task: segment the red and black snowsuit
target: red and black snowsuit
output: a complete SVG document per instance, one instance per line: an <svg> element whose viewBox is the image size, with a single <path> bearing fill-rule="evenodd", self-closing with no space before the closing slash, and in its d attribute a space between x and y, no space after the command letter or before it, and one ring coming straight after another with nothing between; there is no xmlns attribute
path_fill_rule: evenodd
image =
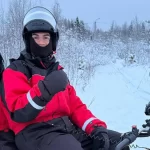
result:
<svg viewBox="0 0 150 150"><path fill-rule="evenodd" d="M32 63L28 61L18 60L12 62L10 66L6 69L3 74L4 96L11 117L14 122L10 122L10 126L13 131L17 134L26 127L32 124L40 122L46 122L51 120L57 118L64 116L68 116L71 120L74 123L80 128L89 133L93 130L93 125L95 124L106 127L106 124L102 121L96 118L87 108L85 104L84 105L78 96L77 96L73 86L69 85L68 86L65 91L58 93L52 97L51 101L46 104L43 99L41 100L42 95L47 93L42 93L39 88L39 82L45 78L47 71L43 66L37 67ZM59 65L58 69L62 69Z"/></svg>
<svg viewBox="0 0 150 150"><path fill-rule="evenodd" d="M4 109L6 109L3 104L0 96L0 131L6 131L6 133L9 129L9 127L8 122L6 116L4 112Z"/></svg>
<svg viewBox="0 0 150 150"><path fill-rule="evenodd" d="M48 102L43 99L44 95L48 95L45 90L40 88L40 82L44 80L49 69L54 63L52 58L48 70L39 59L32 59L30 55L26 53L23 53L18 60L12 62L10 66L4 71L3 78L3 83L4 89L3 96L11 117L9 121L9 125L11 129L15 132L16 136L16 144L20 150L32 149L39 150L53 150L57 149L66 150L72 149L73 150L80 150L83 148L87 150L91 150L92 143L92 139L89 135L93 130L95 126L101 126L106 127L105 123L94 116L87 108L76 94L75 89L69 83L64 91L59 92L51 97L50 101ZM120 133L110 131L109 134L111 138L120 138ZM56 70L63 69L61 66L58 66Z"/></svg>
<svg viewBox="0 0 150 150"><path fill-rule="evenodd" d="M3 59L0 53L0 150L17 150L17 148L15 144L15 136L14 134L9 128L8 120L6 119L10 118L10 114L9 116L7 109L6 111L6 106L5 108L3 101L2 103L2 99L1 95L3 90L2 85L1 78L2 80L2 75L4 68Z"/></svg>
<svg viewBox="0 0 150 150"><path fill-rule="evenodd" d="M0 99L0 150L17 150L17 148L15 144L15 136L13 132L9 129L9 125L8 122L7 117L10 118L10 117L7 110L6 109L6 108L3 103L1 99L1 96Z"/></svg>

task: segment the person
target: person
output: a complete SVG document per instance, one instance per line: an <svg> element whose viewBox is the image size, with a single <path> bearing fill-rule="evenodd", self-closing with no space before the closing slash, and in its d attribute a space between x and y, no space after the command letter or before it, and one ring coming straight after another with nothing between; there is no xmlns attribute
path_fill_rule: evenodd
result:
<svg viewBox="0 0 150 150"><path fill-rule="evenodd" d="M15 137L14 133L9 129L8 119L7 121L6 113L7 115L8 113L2 101L1 97L2 89L0 85L0 150L17 150L17 148L15 144ZM0 81L1 81L3 70L4 72L4 68L3 59L1 53L0 54Z"/></svg>
<svg viewBox="0 0 150 150"><path fill-rule="evenodd" d="M10 65L5 70L3 74L4 95L6 104L11 117L10 125L16 136L16 145L21 150L84 150L97 150L101 148L108 149L114 149L116 145L121 139L121 133L110 130L108 130L105 122L97 118L91 112L76 94L74 87L69 82L67 75L63 70L63 68L56 59L55 56L57 46L59 38L59 33L55 19L52 13L48 10L42 7L37 6L28 11L23 21L23 38L25 45L25 50L22 51L18 59L12 61ZM129 146L124 149L128 150Z"/></svg>

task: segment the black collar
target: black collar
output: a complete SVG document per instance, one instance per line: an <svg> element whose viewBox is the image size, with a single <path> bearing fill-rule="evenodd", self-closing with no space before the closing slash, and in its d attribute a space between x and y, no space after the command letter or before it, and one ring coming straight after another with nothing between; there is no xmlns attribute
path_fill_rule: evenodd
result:
<svg viewBox="0 0 150 150"><path fill-rule="evenodd" d="M18 60L21 59L19 60L24 60L24 61L32 66L35 66L40 68L47 69L54 65L56 62L56 58L54 57L55 56L42 58L38 57L33 57L29 52L28 54L25 50L21 52L19 57Z"/></svg>

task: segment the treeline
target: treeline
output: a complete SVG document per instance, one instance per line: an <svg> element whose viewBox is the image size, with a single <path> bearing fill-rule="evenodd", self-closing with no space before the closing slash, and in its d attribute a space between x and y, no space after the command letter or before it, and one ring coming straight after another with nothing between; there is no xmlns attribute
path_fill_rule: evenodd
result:
<svg viewBox="0 0 150 150"><path fill-rule="evenodd" d="M115 63L117 59L122 59L125 66L135 63L140 64L149 64L150 62L150 25L149 21L145 22L139 21L137 17L132 20L130 24L125 23L121 26L119 26L113 21L108 31L104 31L99 28L93 30L82 20L78 17L70 20L62 16L61 8L58 2L55 2L53 6L46 6L54 15L58 23L60 34L60 38L58 46L57 51L58 52L56 56L61 62L65 67L71 80L77 85L80 79L84 79L84 86L89 82L90 77L94 75L95 69L98 65L105 65L111 63ZM37 1L29 0L11 0L6 11L1 6L0 13L0 50L5 60L6 67L9 63L9 58L15 57L16 59L19 55L19 52L24 49L24 43L22 39L22 24L23 18L26 13L30 8L34 6L41 5L41 1Z"/></svg>

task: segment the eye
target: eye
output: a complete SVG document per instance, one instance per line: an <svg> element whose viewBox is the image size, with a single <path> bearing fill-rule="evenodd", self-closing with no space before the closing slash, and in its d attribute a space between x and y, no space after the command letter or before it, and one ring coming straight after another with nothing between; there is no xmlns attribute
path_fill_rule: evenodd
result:
<svg viewBox="0 0 150 150"><path fill-rule="evenodd" d="M51 38L47 37L44 37L44 40L49 40Z"/></svg>
<svg viewBox="0 0 150 150"><path fill-rule="evenodd" d="M44 38L49 39L50 39L50 36L47 36Z"/></svg>
<svg viewBox="0 0 150 150"><path fill-rule="evenodd" d="M38 39L38 36L32 36L33 39Z"/></svg>

